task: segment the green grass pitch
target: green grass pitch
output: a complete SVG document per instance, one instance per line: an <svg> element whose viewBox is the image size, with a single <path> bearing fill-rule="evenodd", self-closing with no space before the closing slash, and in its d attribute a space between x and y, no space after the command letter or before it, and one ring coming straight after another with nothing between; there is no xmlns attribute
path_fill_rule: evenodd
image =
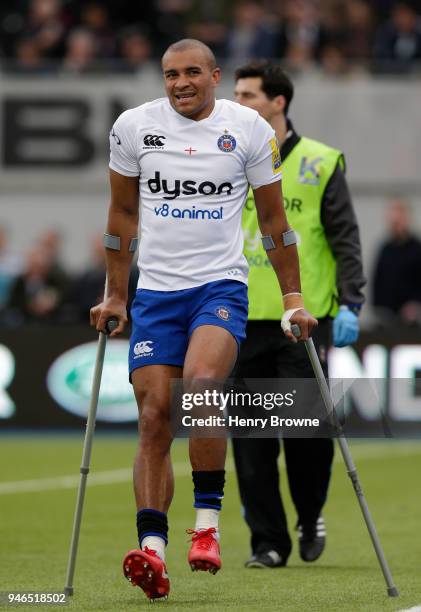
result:
<svg viewBox="0 0 421 612"><path fill-rule="evenodd" d="M288 567L274 570L245 570L243 564L249 553L248 532L242 519L232 459L228 459L227 483L221 522L223 569L216 575L191 572L186 559L189 544L185 529L194 525L191 478L185 441L176 441L172 452L176 475L176 493L169 515L170 533L167 561L171 582L170 599L166 602L156 602L154 606L171 611L234 610L244 612L283 610L297 612L337 611L394 612L421 604L421 442L353 442L351 448L363 487L400 595L398 599L388 598L381 573L353 491L337 448L328 504L324 511L328 533L326 551L318 562L306 565L299 559L293 526L295 518L287 490L285 473L282 467L281 480L294 546ZM0 591L63 591L83 435L76 435L1 435L0 440ZM107 610L111 612L150 609L143 592L133 587L122 577L121 562L125 551L136 546L135 512L130 479L130 468L136 445L135 435L114 436L96 435L83 519L75 579L75 594L66 610ZM22 606L15 609L34 610L32 606Z"/></svg>

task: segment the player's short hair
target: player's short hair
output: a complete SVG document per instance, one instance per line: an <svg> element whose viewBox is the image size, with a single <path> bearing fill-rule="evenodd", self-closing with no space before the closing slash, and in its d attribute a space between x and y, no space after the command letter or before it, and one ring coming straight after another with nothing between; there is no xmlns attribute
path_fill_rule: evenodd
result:
<svg viewBox="0 0 421 612"><path fill-rule="evenodd" d="M293 84L287 74L282 70L280 66L268 60L255 60L237 69L235 73L235 81L244 78L249 78L260 77L262 81L262 91L266 94L268 98L272 99L281 94L286 99L285 114L287 114L289 106L292 100L294 92Z"/></svg>
<svg viewBox="0 0 421 612"><path fill-rule="evenodd" d="M201 50L204 54L207 60L209 66L211 70L217 67L217 64L215 56L210 47L196 39L185 38L170 45L167 49L163 55L163 59L169 52L181 52L186 51L192 49Z"/></svg>

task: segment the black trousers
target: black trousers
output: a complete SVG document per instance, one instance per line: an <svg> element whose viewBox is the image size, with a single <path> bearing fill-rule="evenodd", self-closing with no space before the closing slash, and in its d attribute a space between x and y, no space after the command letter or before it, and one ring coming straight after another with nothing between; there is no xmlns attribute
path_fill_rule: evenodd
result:
<svg viewBox="0 0 421 612"><path fill-rule="evenodd" d="M280 452L280 440L276 438L233 438L234 456L241 500L244 508L245 519L251 531L251 547L254 554L272 549L287 558L291 550L291 539L288 532L286 517L279 489L278 457ZM256 378L313 378L314 374L303 343L293 344L286 339L278 322L268 321L249 321L247 328L247 338L242 345L240 355L233 375L235 379ZM283 444L290 491L300 524L312 523L316 521L326 500L334 451L333 441L329 438L309 439L285 438ZM327 376L326 353L331 344L331 319L321 319L313 338L324 371Z"/></svg>

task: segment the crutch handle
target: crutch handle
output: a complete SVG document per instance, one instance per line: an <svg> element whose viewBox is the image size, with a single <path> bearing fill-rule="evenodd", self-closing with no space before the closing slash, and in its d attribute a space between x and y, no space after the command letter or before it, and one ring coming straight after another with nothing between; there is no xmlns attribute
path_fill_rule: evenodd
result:
<svg viewBox="0 0 421 612"><path fill-rule="evenodd" d="M116 317L112 317L107 320L107 321L105 325L105 333L106 335L110 335L118 326L118 320Z"/></svg>
<svg viewBox="0 0 421 612"><path fill-rule="evenodd" d="M297 338L299 338L301 335L301 330L299 325L297 324L293 324L291 327L291 331L293 335Z"/></svg>

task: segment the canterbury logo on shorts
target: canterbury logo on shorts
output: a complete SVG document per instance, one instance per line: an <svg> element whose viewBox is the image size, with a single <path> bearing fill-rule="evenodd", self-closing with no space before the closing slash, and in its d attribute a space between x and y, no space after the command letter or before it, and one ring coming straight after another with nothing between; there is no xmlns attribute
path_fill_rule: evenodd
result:
<svg viewBox="0 0 421 612"><path fill-rule="evenodd" d="M146 341L142 341L135 344L134 348L135 358L145 356L152 356L153 354L153 341L148 340Z"/></svg>

